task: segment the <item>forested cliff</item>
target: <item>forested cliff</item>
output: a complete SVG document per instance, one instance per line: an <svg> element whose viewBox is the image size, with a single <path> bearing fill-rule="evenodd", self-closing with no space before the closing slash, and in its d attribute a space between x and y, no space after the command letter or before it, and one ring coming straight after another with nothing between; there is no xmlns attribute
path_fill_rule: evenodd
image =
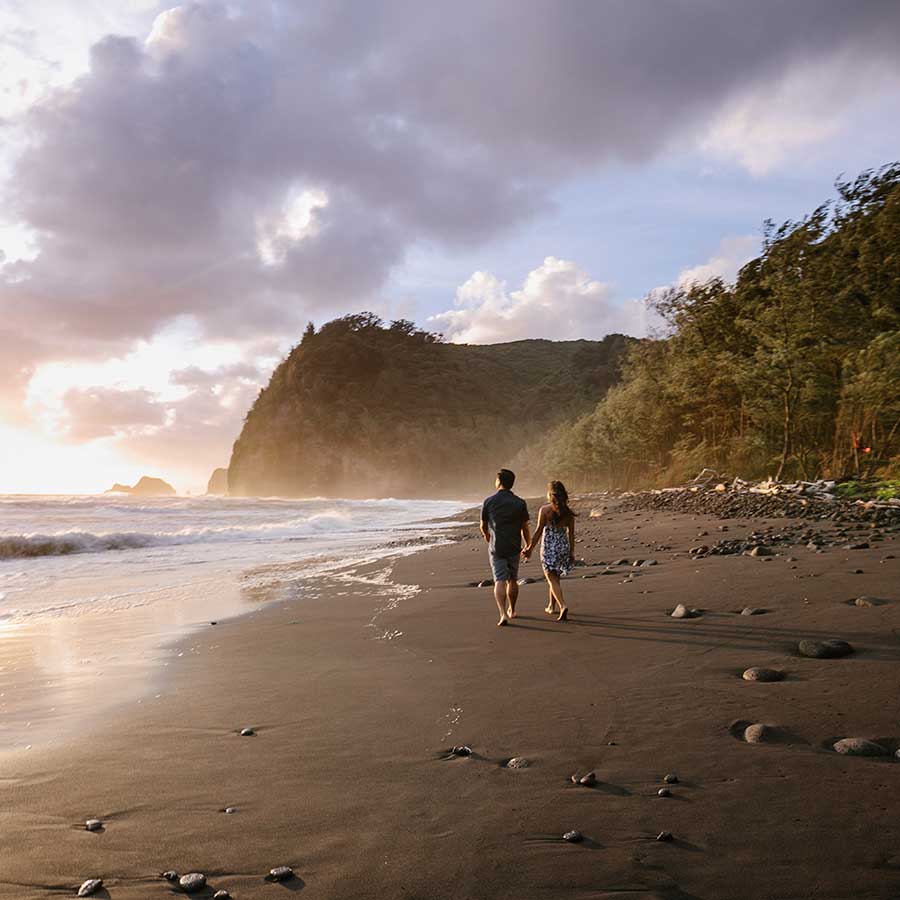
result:
<svg viewBox="0 0 900 900"><path fill-rule="evenodd" d="M705 466L745 477L803 478L900 475L900 162L837 184L838 197L797 222L765 226L762 255L744 266L733 285L719 279L673 289L652 300L671 328L666 339L641 342L628 353L621 383L600 399L594 410L569 428L558 432L546 460L547 467L582 484L627 487L679 483Z"/></svg>
<svg viewBox="0 0 900 900"><path fill-rule="evenodd" d="M495 345L453 345L402 320L387 325L371 314L357 314L329 322L317 332L310 326L300 343L277 368L249 412L228 466L230 495L332 496L362 497L393 496L466 496L487 493L499 465L516 465L530 445L540 451L554 428L589 411L616 381L623 352L635 339L613 334L601 341L558 342L531 340ZM533 487L546 475L541 470L530 474Z"/></svg>

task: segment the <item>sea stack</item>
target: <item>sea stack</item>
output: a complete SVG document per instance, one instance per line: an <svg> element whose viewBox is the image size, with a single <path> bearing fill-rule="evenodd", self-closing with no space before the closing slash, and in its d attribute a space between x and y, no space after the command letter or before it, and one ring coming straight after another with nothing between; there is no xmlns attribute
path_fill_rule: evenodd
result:
<svg viewBox="0 0 900 900"><path fill-rule="evenodd" d="M228 495L228 469L224 467L218 467L212 473L209 479L206 491L206 495L223 496Z"/></svg>

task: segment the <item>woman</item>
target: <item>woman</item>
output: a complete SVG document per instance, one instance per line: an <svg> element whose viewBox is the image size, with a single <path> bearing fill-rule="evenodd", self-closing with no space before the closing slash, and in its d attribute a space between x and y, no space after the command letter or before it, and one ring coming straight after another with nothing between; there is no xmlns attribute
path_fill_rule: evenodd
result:
<svg viewBox="0 0 900 900"><path fill-rule="evenodd" d="M540 508L536 530L529 544L523 551L523 557L528 561L538 541L542 538L541 561L549 589L549 600L545 612L552 616L558 607L558 622L567 620L568 609L565 603L560 578L571 570L574 563L574 542L575 514L568 505L568 494L562 481L551 481L548 486L548 504Z"/></svg>

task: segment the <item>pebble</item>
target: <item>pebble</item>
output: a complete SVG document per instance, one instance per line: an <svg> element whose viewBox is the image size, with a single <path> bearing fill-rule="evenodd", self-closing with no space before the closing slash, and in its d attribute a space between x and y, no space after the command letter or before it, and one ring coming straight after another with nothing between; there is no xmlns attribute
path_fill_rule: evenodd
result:
<svg viewBox="0 0 900 900"><path fill-rule="evenodd" d="M743 672L742 676L743 680L758 682L774 682L783 680L785 674L780 670L761 667L750 667Z"/></svg>
<svg viewBox="0 0 900 900"><path fill-rule="evenodd" d="M241 729L240 734L242 736L254 736L256 733L254 729L249 727Z"/></svg>
<svg viewBox="0 0 900 900"><path fill-rule="evenodd" d="M679 782L677 775L669 773L664 778L664 782L668 784L675 784Z"/></svg>
<svg viewBox="0 0 900 900"><path fill-rule="evenodd" d="M229 814L234 814L238 812L238 809L235 807L227 807L224 809L224 813Z"/></svg>
<svg viewBox="0 0 900 900"><path fill-rule="evenodd" d="M579 784L585 786L593 786L596 782L597 778L595 772L592 771L583 776L579 780Z"/></svg>
<svg viewBox="0 0 900 900"><path fill-rule="evenodd" d="M88 819L85 823L85 829L90 832L95 832L101 830L103 827L103 822L98 819Z"/></svg>
<svg viewBox="0 0 900 900"><path fill-rule="evenodd" d="M473 751L469 746L465 745L455 746L450 749L450 753L454 756L462 757L466 757L471 756Z"/></svg>
<svg viewBox="0 0 900 900"><path fill-rule="evenodd" d="M667 831L662 831L656 836L656 841L661 842L670 842L674 840L672 833Z"/></svg>
<svg viewBox="0 0 900 900"><path fill-rule="evenodd" d="M861 597L857 597L853 602L855 606L867 608L883 605L884 601L877 598L863 596Z"/></svg>
<svg viewBox="0 0 900 900"><path fill-rule="evenodd" d="M772 556L772 552L769 548L763 545L756 545L746 552L747 556L754 557Z"/></svg>
<svg viewBox="0 0 900 900"><path fill-rule="evenodd" d="M671 617L679 619L692 618L700 614L698 610L689 609L683 604L678 604L670 614Z"/></svg>
<svg viewBox="0 0 900 900"><path fill-rule="evenodd" d="M845 656L853 652L853 648L848 642L838 639L827 640L823 641L808 639L799 641L798 648L801 655L811 658L836 658Z"/></svg>
<svg viewBox="0 0 900 900"><path fill-rule="evenodd" d="M78 897L85 897L93 894L103 886L103 880L99 878L92 878L84 881L79 888L77 894Z"/></svg>
<svg viewBox="0 0 900 900"><path fill-rule="evenodd" d="M206 885L206 876L201 873L189 873L180 877L178 882L181 889L187 893L193 893L202 890Z"/></svg>
<svg viewBox="0 0 900 900"><path fill-rule="evenodd" d="M506 764L506 768L515 769L523 769L529 767L529 762L526 758L518 757L513 757Z"/></svg>
<svg viewBox="0 0 900 900"><path fill-rule="evenodd" d="M646 559L648 560L643 560L640 564L641 567L649 567L658 565L658 561L654 559Z"/></svg>
<svg viewBox="0 0 900 900"><path fill-rule="evenodd" d="M173 870L169 870L162 873L161 877L165 880L171 883L178 882L179 876L177 872Z"/></svg>
<svg viewBox="0 0 900 900"><path fill-rule="evenodd" d="M742 736L747 743L756 744L765 742L771 738L773 734L773 730L771 726L760 723L750 724L744 731Z"/></svg>
<svg viewBox="0 0 900 900"><path fill-rule="evenodd" d="M660 788L657 792L658 797L671 797L671 790L667 788Z"/></svg>
<svg viewBox="0 0 900 900"><path fill-rule="evenodd" d="M478 582L476 586L480 588L489 587L493 586L493 580L485 580Z"/></svg>
<svg viewBox="0 0 900 900"><path fill-rule="evenodd" d="M293 878L294 874L293 869L288 866L278 866L271 869L269 873L270 878L276 881L285 881Z"/></svg>
<svg viewBox="0 0 900 900"><path fill-rule="evenodd" d="M764 614L766 610L759 608L746 607L741 610L740 614L743 616L752 616Z"/></svg>
<svg viewBox="0 0 900 900"><path fill-rule="evenodd" d="M231 900L231 896L229 892L225 890L220 890L215 892L213 896L213 900Z"/></svg>
<svg viewBox="0 0 900 900"><path fill-rule="evenodd" d="M891 752L882 745L872 741L862 738L845 738L838 741L833 745L833 749L838 753L846 755L857 756L883 756L887 755Z"/></svg>
<svg viewBox="0 0 900 900"><path fill-rule="evenodd" d="M518 585L524 585L536 583L536 579L532 577L524 577L518 581Z"/></svg>
<svg viewBox="0 0 900 900"><path fill-rule="evenodd" d="M844 549L851 550L856 550L869 549L870 545L866 540L861 542L853 543L845 546Z"/></svg>
<svg viewBox="0 0 900 900"><path fill-rule="evenodd" d="M562 839L570 843L578 843L583 841L583 836L579 831L575 830L571 830L563 834Z"/></svg>

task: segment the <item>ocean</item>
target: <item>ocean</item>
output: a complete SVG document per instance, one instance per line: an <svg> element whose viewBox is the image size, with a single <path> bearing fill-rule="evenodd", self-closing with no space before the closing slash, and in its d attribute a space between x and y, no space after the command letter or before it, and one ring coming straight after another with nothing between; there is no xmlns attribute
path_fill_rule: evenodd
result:
<svg viewBox="0 0 900 900"><path fill-rule="evenodd" d="M360 565L447 540L441 535L460 523L443 521L469 505L461 502L408 500L250 499L207 497L140 498L113 494L77 496L0 495L0 713L8 727L0 747L31 748L37 730L55 737L89 712L93 715L119 702L146 698L170 659L170 644L213 621L253 612L272 602L299 599L316 591L317 581Z"/></svg>

